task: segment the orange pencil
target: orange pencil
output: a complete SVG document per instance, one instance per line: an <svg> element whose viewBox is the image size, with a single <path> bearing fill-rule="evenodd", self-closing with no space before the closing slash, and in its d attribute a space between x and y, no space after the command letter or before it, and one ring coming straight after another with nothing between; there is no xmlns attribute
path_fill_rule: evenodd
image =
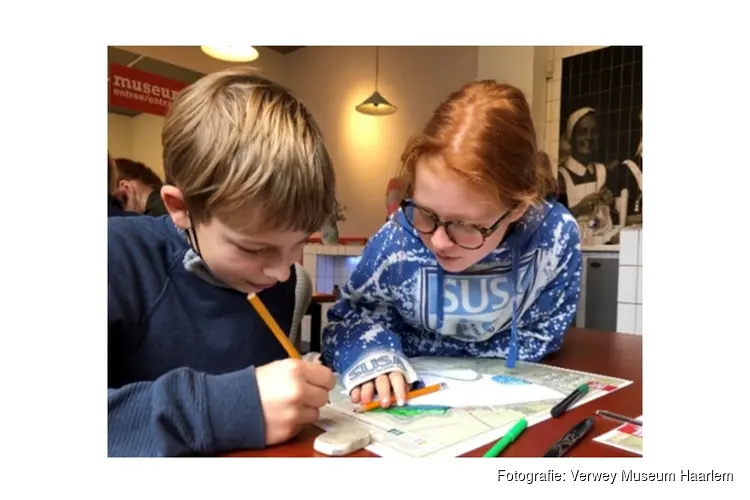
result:
<svg viewBox="0 0 750 500"><path fill-rule="evenodd" d="M291 358L301 359L301 356L285 334L262 302L256 294L252 293L247 297L249 301L284 348Z"/></svg>
<svg viewBox="0 0 750 500"><path fill-rule="evenodd" d="M447 383L438 383L408 392L406 396L406 401L424 395L436 392L447 387ZM360 413L366 412L380 407L380 401L373 401L363 405L353 411Z"/></svg>

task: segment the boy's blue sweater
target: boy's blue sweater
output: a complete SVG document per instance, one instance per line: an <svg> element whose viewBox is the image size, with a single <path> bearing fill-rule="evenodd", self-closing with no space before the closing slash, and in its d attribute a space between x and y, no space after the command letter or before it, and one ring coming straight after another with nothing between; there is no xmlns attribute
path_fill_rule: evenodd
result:
<svg viewBox="0 0 750 500"><path fill-rule="evenodd" d="M510 368L517 360L538 361L561 346L564 333L574 317L580 292L581 255L578 225L570 213L560 203L544 202L540 207L529 209L520 221L512 225L502 243L486 257L466 271L456 274L444 272L429 249L425 246L399 210L368 242L359 264L341 291L342 297L328 312L329 322L323 333L323 354L326 361L341 377L342 384L349 390L381 374L396 370L403 372L410 384L418 379L407 358L419 356L505 357Z"/></svg>
<svg viewBox="0 0 750 500"><path fill-rule="evenodd" d="M210 454L244 448L265 447L265 426L254 368L288 356L242 293L216 284L187 269L192 251L183 232L176 227L168 216L157 217L115 217L108 219L109 288L108 293L108 439L110 456L169 456ZM289 280L259 294L283 330L289 331L294 310L296 277L293 269Z"/></svg>

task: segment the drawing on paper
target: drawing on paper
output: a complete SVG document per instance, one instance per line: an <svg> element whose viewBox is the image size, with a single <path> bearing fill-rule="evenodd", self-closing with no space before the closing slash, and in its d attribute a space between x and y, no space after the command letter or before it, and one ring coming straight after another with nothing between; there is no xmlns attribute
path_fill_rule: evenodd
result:
<svg viewBox="0 0 750 500"><path fill-rule="evenodd" d="M379 413L386 414L397 421L402 420L414 421L416 418L428 416L446 416L452 408L447 406L419 405L413 405L411 404L403 407L394 406L387 408L378 408L374 410L371 410L371 413Z"/></svg>
<svg viewBox="0 0 750 500"><path fill-rule="evenodd" d="M413 358L412 363L424 384L447 382L449 389L417 398L405 406L355 413L355 407L341 385L331 392L331 404L321 410L321 420L317 425L324 429L352 426L365 426L373 437L373 443L366 449L382 457L455 457L497 439L520 418L525 417L531 425L549 418L549 410L576 387L587 382L592 389L576 406L587 402L629 385L631 381L538 364L518 362L514 369L508 369L503 359L449 358Z"/></svg>
<svg viewBox="0 0 750 500"><path fill-rule="evenodd" d="M492 381L500 384L517 385L527 385L531 383L527 380L520 378L507 375L492 375Z"/></svg>

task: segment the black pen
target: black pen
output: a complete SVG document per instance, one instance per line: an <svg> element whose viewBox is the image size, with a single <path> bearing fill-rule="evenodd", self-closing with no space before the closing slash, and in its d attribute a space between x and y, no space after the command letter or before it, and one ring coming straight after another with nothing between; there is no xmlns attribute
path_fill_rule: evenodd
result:
<svg viewBox="0 0 750 500"><path fill-rule="evenodd" d="M596 410L596 415L611 420L618 422L622 424L629 423L638 426L642 426L642 421L628 417L604 410Z"/></svg>
<svg viewBox="0 0 750 500"><path fill-rule="evenodd" d="M576 402L589 392L589 388L588 384L583 384L577 388L570 394L551 409L550 413L553 418L558 418Z"/></svg>
<svg viewBox="0 0 750 500"><path fill-rule="evenodd" d="M554 445L544 454L544 457L562 457L572 448L593 428L595 420L594 417L588 417L573 427Z"/></svg>

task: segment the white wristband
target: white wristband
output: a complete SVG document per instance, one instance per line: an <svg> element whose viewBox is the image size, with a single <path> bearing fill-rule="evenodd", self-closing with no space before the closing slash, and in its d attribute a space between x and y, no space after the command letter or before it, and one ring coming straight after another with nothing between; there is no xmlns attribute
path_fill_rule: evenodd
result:
<svg viewBox="0 0 750 500"><path fill-rule="evenodd" d="M407 384L412 384L420 379L417 374L406 357L397 354L392 351L382 350L370 351L356 362L352 364L342 377L342 382L347 392L350 393L352 389L366 382L373 380L379 376L390 372L397 371L403 374L406 380Z"/></svg>

